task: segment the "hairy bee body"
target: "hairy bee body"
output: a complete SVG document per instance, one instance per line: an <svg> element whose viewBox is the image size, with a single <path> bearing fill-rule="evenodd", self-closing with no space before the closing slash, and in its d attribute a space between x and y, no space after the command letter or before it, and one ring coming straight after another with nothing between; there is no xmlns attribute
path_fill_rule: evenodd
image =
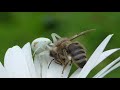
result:
<svg viewBox="0 0 120 90"><path fill-rule="evenodd" d="M55 45L51 51L50 52L50 56L54 57L55 58L55 62L57 62L59 64L64 65L68 64L69 61L74 62L78 67L82 68L86 63L87 58L86 57L86 52L84 48L81 44L77 42L73 42L66 38L63 38L59 40L55 43ZM69 59L68 56L72 57ZM68 59L66 59L67 56Z"/></svg>
<svg viewBox="0 0 120 90"><path fill-rule="evenodd" d="M70 62L71 65L72 61L77 67L83 68L87 61L86 52L86 50L83 45L82 46L79 42L75 42L71 41L79 37L80 36L87 34L87 33L96 30L94 29L90 29L92 30L87 30L75 35L70 38L62 38L58 35L54 33L52 35L53 40L54 44L54 45L50 51L50 56L54 58L52 61L54 60L55 62L59 64L64 66L63 68L63 72L65 68Z"/></svg>

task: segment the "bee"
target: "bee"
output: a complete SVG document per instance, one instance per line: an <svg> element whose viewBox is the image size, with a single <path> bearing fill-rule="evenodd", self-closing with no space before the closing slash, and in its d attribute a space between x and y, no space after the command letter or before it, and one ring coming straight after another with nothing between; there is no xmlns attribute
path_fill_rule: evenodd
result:
<svg viewBox="0 0 120 90"><path fill-rule="evenodd" d="M71 65L73 63L79 68L83 68L87 61L86 49L85 48L81 43L80 43L76 41L74 42L72 41L80 36L84 35L89 32L94 31L94 29L90 29L92 30L87 30L82 32L78 34L73 36L74 37L68 38L62 38L58 35L54 33L53 32L52 36L54 43L54 45L50 51L50 56L54 58L55 59L51 61L49 65L50 67L51 62L54 61L56 62L54 63L56 63L63 66L63 70L62 72L63 74L64 70L69 63Z"/></svg>

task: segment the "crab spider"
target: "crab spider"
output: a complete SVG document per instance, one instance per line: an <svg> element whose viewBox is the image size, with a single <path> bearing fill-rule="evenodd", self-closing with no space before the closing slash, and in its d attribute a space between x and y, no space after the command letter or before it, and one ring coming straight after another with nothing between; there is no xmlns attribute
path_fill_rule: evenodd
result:
<svg viewBox="0 0 120 90"><path fill-rule="evenodd" d="M53 46L55 45L52 43L55 43L58 39L62 38L60 36L55 33L52 33L51 36L53 40L53 42L49 39L47 38L41 37L34 40L31 45L32 49L34 53L33 52L33 57L35 54L39 54L45 51L49 51L52 47Z"/></svg>

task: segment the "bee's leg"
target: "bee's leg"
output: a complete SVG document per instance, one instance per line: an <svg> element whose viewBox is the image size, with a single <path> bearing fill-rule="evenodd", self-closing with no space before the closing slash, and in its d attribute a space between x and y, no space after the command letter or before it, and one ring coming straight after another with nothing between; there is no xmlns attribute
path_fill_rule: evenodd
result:
<svg viewBox="0 0 120 90"><path fill-rule="evenodd" d="M69 60L68 55L65 49L63 49L63 55L64 55L66 60Z"/></svg>
<svg viewBox="0 0 120 90"><path fill-rule="evenodd" d="M64 65L62 73L63 74L66 67L66 65Z"/></svg>
<svg viewBox="0 0 120 90"><path fill-rule="evenodd" d="M70 67L72 65L73 61L71 59L70 62Z"/></svg>
<svg viewBox="0 0 120 90"><path fill-rule="evenodd" d="M69 63L69 61L64 65L62 73L63 74L66 67Z"/></svg>
<svg viewBox="0 0 120 90"><path fill-rule="evenodd" d="M68 54L64 48L63 53L65 60L67 60L67 62L65 62L62 73L63 74L66 67L70 62L70 66L72 63L72 61L69 57L68 59Z"/></svg>
<svg viewBox="0 0 120 90"><path fill-rule="evenodd" d="M51 60L48 66L48 69L53 61L57 64L62 65L63 65L61 61L60 60L56 60L55 59Z"/></svg>
<svg viewBox="0 0 120 90"><path fill-rule="evenodd" d="M51 64L54 60L55 59L51 60L48 66L48 70Z"/></svg>
<svg viewBox="0 0 120 90"><path fill-rule="evenodd" d="M55 64L56 63L60 65L62 65L62 62L58 61L60 60L55 60Z"/></svg>
<svg viewBox="0 0 120 90"><path fill-rule="evenodd" d="M61 65L65 65L63 67L62 75L63 74L65 69L68 64L69 64L70 60L69 61L68 59L66 50L63 50L63 55L59 54L58 55L59 59L55 60L55 62ZM68 61L66 62L67 59Z"/></svg>
<svg viewBox="0 0 120 90"><path fill-rule="evenodd" d="M70 57L64 48L63 53L64 55L66 60L69 60L67 61L72 63L72 59L71 56Z"/></svg>
<svg viewBox="0 0 120 90"><path fill-rule="evenodd" d="M53 41L54 44L58 39L62 38L60 36L55 33L53 33L51 34Z"/></svg>
<svg viewBox="0 0 120 90"><path fill-rule="evenodd" d="M59 61L63 63L65 63L66 58L64 57L66 56L60 54L58 55L59 57Z"/></svg>

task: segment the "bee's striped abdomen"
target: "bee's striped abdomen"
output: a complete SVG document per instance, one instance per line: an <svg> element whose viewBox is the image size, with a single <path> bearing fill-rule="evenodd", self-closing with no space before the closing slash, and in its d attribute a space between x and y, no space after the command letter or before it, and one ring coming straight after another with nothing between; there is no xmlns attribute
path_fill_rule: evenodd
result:
<svg viewBox="0 0 120 90"><path fill-rule="evenodd" d="M71 55L74 60L74 61L80 68L84 68L83 67L86 63L87 59L85 49L78 43L71 43L68 47L68 51L70 55Z"/></svg>

